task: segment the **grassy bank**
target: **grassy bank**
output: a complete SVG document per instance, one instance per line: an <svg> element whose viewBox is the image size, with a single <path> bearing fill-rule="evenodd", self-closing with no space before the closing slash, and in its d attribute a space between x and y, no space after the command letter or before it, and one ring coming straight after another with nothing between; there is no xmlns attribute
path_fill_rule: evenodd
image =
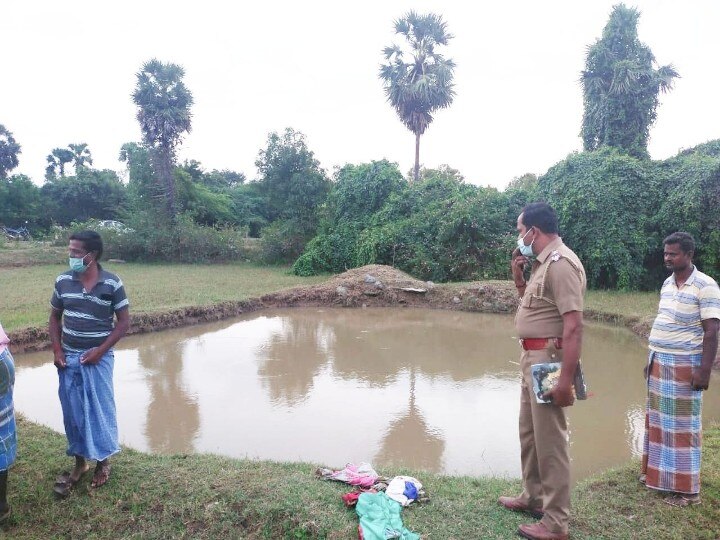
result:
<svg viewBox="0 0 720 540"><path fill-rule="evenodd" d="M238 460L208 455L157 456L125 449L115 459L111 481L98 491L88 491L89 473L67 500L57 501L51 491L55 476L72 464L64 454L65 437L30 422L20 421L19 459L11 472L9 486L14 515L0 531L8 538L135 538L152 539L185 538L307 538L350 539L357 537L357 518L353 510L345 509L340 498L349 486L314 479L312 464ZM703 505L686 509L671 508L637 482L637 462L595 477L581 484L573 493L572 538L577 539L714 539L720 535L720 428L714 426L706 430L703 469ZM388 471L384 474L410 473L425 483L431 500L422 506L412 506L403 511L405 526L429 539L512 538L518 525L528 521L528 517L501 509L496 502L498 495L517 492L519 482L499 479L437 476L420 471Z"/></svg>
<svg viewBox="0 0 720 540"><path fill-rule="evenodd" d="M157 313L190 306L205 306L224 302L243 300L290 287L320 283L328 277L303 278L291 275L286 268L261 266L245 263L218 265L196 265L176 264L168 265L118 264L106 263L104 267L119 274L125 283L133 313ZM0 296L3 300L2 323L7 332L22 328L46 325L50 298L55 277L66 268L63 264L38 264L24 267L0 267ZM612 291L588 291L586 304L588 309L613 317L626 317L648 320L655 316L659 294L653 292L641 292L627 293ZM452 284L459 289L466 284Z"/></svg>
<svg viewBox="0 0 720 540"><path fill-rule="evenodd" d="M124 283L131 302L131 313L165 312L172 309L190 306L204 306L227 301L243 300L297 285L310 285L323 281L326 277L302 278L290 274L287 268L261 266L245 263L232 264L194 265L181 264L165 265L121 264L105 263L103 267L120 275ZM0 296L3 300L1 319L4 329L9 332L22 328L46 325L49 311L49 300L52 293L55 277L66 269L66 265L55 264L51 265L37 265L12 268L8 267L0 268Z"/></svg>

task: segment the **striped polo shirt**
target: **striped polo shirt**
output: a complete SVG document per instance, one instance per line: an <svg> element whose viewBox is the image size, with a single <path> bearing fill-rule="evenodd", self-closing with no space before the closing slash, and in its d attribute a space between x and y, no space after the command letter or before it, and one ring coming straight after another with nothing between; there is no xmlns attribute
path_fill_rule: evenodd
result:
<svg viewBox="0 0 720 540"><path fill-rule="evenodd" d="M85 350L101 345L114 329L114 313L130 307L123 284L119 277L104 270L98 263L99 279L91 291L85 291L77 273L73 271L64 272L57 277L53 294L50 303L53 309L63 313L62 344L64 349L75 351Z"/></svg>
<svg viewBox="0 0 720 540"><path fill-rule="evenodd" d="M675 280L674 274L667 278L662 286L658 312L649 337L649 346L652 351L673 354L702 354L703 327L701 321L714 318L720 320L720 289L714 279L695 268L682 287L678 289Z"/></svg>

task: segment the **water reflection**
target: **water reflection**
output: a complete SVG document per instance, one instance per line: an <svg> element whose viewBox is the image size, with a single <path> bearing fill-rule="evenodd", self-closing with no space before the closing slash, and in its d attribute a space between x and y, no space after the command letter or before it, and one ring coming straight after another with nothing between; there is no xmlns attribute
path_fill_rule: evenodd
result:
<svg viewBox="0 0 720 540"><path fill-rule="evenodd" d="M127 338L116 352L115 383L121 442L139 449L165 453L214 452L232 456L311 461L337 467L351 461L371 461L378 469L391 464L452 474L520 476L517 425L519 385L518 349L511 317L442 311L390 309L344 310L297 309L251 314L229 321ZM592 324L585 332L583 359L592 398L568 410L571 438L572 474L575 479L622 462L641 451L644 417L644 343L624 329ZM16 406L30 418L62 431L55 370L49 352L17 356ZM720 418L720 392L705 395L704 418Z"/></svg>
<svg viewBox="0 0 720 540"><path fill-rule="evenodd" d="M408 398L408 410L392 420L384 435L380 449L374 461L381 463L402 465L416 469L434 471L442 470L442 457L445 447L445 443L441 430L431 428L417 406L415 399L415 367L410 367L409 380L410 390Z"/></svg>
<svg viewBox="0 0 720 540"><path fill-rule="evenodd" d="M292 317L282 319L280 329L271 332L266 342L257 348L257 356L260 361L258 373L269 392L271 400L284 402L290 406L304 399L311 389L313 381L320 369L327 361L330 344L334 341L335 334L325 323L320 313L312 313L309 317L296 318Z"/></svg>
<svg viewBox="0 0 720 540"><path fill-rule="evenodd" d="M194 451L193 443L200 426L200 420L197 399L188 392L183 377L183 356L184 342L179 342L172 336L157 335L158 339L146 340L136 348L140 365L145 369L145 377L151 396L147 411L147 419L144 433L150 448L155 452L164 453L190 453Z"/></svg>

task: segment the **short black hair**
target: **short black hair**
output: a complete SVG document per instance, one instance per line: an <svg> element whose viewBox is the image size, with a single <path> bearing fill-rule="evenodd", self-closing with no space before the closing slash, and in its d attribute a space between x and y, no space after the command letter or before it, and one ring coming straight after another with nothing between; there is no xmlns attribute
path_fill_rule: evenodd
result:
<svg viewBox="0 0 720 540"><path fill-rule="evenodd" d="M558 219L554 209L548 204L544 202L535 202L527 205L521 210L522 217L521 221L526 228L536 227L546 234L558 234Z"/></svg>
<svg viewBox="0 0 720 540"><path fill-rule="evenodd" d="M695 241L692 235L686 232L675 232L666 237L663 242L663 245L674 244L679 244L681 251L686 254L695 252Z"/></svg>
<svg viewBox="0 0 720 540"><path fill-rule="evenodd" d="M100 261L103 251L103 243L100 234L95 231L89 230L85 230L73 233L69 237L70 240L76 240L82 242L84 249L88 252L96 252L96 261Z"/></svg>

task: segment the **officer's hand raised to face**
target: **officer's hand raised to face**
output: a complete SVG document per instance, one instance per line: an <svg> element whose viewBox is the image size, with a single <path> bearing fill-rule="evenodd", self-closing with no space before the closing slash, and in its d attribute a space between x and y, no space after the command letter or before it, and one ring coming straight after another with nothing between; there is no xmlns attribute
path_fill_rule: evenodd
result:
<svg viewBox="0 0 720 540"><path fill-rule="evenodd" d="M520 254L519 249L517 248L512 252L511 265L511 272L514 280L516 284L524 281L524 277L523 272L526 264L530 263L529 262L528 258Z"/></svg>

